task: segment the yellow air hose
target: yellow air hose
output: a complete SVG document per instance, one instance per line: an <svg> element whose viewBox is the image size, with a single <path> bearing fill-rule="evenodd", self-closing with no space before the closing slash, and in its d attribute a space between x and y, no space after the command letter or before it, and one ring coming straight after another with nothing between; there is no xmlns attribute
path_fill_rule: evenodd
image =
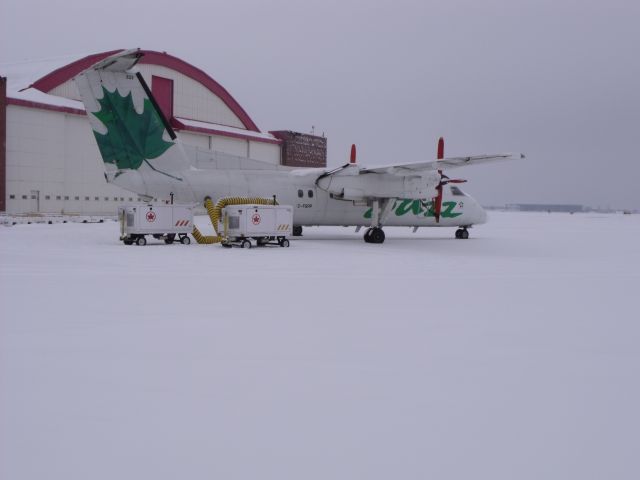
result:
<svg viewBox="0 0 640 480"><path fill-rule="evenodd" d="M206 197L204 204L213 226L216 235L208 236L201 233L195 225L191 234L196 240L198 244L212 244L221 242L224 238L218 231L218 226L222 213L222 209L229 205L253 204L264 205L272 205L277 204L274 199L270 199L257 197L225 197L219 200L215 206L209 197Z"/></svg>

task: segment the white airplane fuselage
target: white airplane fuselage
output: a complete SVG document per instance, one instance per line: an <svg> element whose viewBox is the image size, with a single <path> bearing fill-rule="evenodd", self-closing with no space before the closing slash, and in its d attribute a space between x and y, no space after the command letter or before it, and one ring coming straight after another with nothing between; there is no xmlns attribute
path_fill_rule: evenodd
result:
<svg viewBox="0 0 640 480"><path fill-rule="evenodd" d="M209 197L214 201L224 197L247 197L276 198L278 203L294 206L294 223L301 226L322 225L353 226L371 226L372 208L370 201L340 199L317 185L317 179L323 169L293 169L289 167L280 167L276 169L257 170L225 168L207 169L192 168L179 173L181 182L170 181L167 177L152 171L129 171L114 178L112 182L137 194L166 201L172 193L176 202L202 205L205 198ZM437 194L434 183L431 196L424 198L395 198L387 215L380 220L383 226L442 227L469 226L485 223L487 219L486 213L476 200L454 187L444 187L440 221L436 223L431 200Z"/></svg>

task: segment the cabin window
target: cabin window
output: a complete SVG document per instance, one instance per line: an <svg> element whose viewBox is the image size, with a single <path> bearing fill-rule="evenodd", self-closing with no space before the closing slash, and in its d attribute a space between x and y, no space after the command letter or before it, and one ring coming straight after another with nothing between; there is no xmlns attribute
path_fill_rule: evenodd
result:
<svg viewBox="0 0 640 480"><path fill-rule="evenodd" d="M303 198L303 196L304 194L302 189L299 189L298 192L298 196L299 198Z"/></svg>
<svg viewBox="0 0 640 480"><path fill-rule="evenodd" d="M57 195L56 198L56 200L61 200L61 196L59 195Z"/></svg>
<svg viewBox="0 0 640 480"><path fill-rule="evenodd" d="M11 194L13 195L10 195L10 199L15 199L15 195Z"/></svg>
<svg viewBox="0 0 640 480"><path fill-rule="evenodd" d="M45 200L50 200L51 196L50 198L50 195L46 195L45 198Z"/></svg>
<svg viewBox="0 0 640 480"><path fill-rule="evenodd" d="M90 199L90 197L86 196L85 197L85 201L89 201Z"/></svg>
<svg viewBox="0 0 640 480"><path fill-rule="evenodd" d="M67 201L69 200L69 196L64 196L64 200Z"/></svg>
<svg viewBox="0 0 640 480"><path fill-rule="evenodd" d="M27 199L27 195L22 195L22 199L25 200Z"/></svg>
<svg viewBox="0 0 640 480"><path fill-rule="evenodd" d="M313 190L308 190L308 196L309 198L313 198L314 194L313 195Z"/></svg>
<svg viewBox="0 0 640 480"><path fill-rule="evenodd" d="M99 201L99 197L94 197L94 199L95 201Z"/></svg>
<svg viewBox="0 0 640 480"><path fill-rule="evenodd" d="M81 199L80 198L79 196L75 196L75 200L77 201Z"/></svg>

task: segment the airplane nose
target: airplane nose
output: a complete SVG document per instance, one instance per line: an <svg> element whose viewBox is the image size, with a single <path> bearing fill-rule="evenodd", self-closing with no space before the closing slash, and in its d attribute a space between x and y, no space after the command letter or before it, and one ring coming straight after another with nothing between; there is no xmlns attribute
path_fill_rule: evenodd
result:
<svg viewBox="0 0 640 480"><path fill-rule="evenodd" d="M479 223L486 223L488 218L486 211L479 205L478 204L479 212L479 216L480 220Z"/></svg>

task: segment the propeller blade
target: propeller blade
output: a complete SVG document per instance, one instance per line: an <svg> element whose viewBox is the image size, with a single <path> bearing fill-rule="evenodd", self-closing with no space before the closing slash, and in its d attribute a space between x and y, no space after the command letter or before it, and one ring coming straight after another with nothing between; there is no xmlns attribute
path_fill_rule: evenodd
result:
<svg viewBox="0 0 640 480"><path fill-rule="evenodd" d="M437 224L438 223L439 223L442 206L443 194L443 188L442 184L440 184L436 187L437 191L437 195L434 200L434 216Z"/></svg>
<svg viewBox="0 0 640 480"><path fill-rule="evenodd" d="M444 138L442 137L440 137L438 141L437 154L437 159L439 160L444 158Z"/></svg>

